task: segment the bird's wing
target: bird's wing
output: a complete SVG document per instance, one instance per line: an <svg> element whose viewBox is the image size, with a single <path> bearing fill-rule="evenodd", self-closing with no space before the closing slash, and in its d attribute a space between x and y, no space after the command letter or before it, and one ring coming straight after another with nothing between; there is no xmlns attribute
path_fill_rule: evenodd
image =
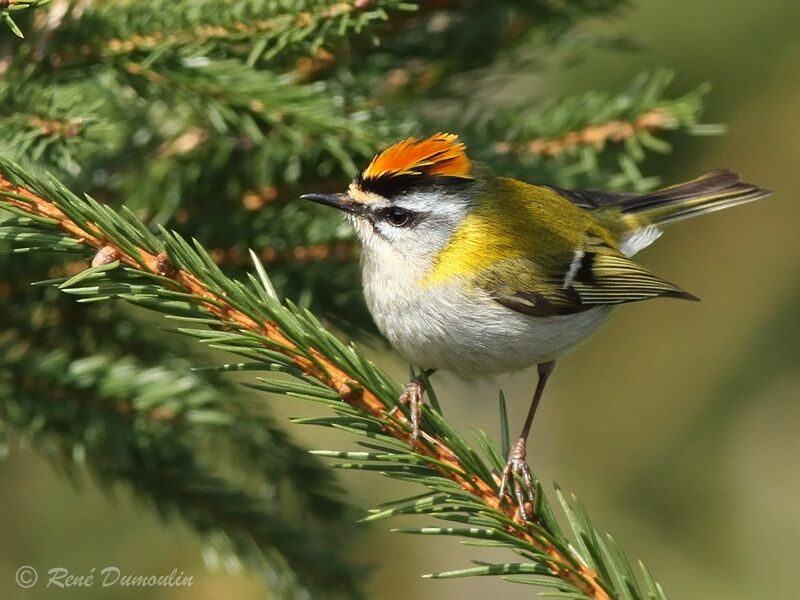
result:
<svg viewBox="0 0 800 600"><path fill-rule="evenodd" d="M596 190L573 190L552 186L547 186L549 187L577 206L587 210L592 210L610 206L617 206L626 201L641 196L641 194L620 192L607 192Z"/></svg>
<svg viewBox="0 0 800 600"><path fill-rule="evenodd" d="M577 313L597 305L611 305L644 300L661 296L697 300L697 298L673 284L658 277L640 265L627 258L621 251L600 239L589 236L583 246L574 250L570 258L546 270L528 258L516 259L507 264L498 264L484 281L482 287L487 290L497 302L516 311L540 317Z"/></svg>
<svg viewBox="0 0 800 600"><path fill-rule="evenodd" d="M472 277L474 283L498 302L516 311L543 317L581 312L597 305L611 305L665 296L694 299L690 294L651 273L625 256L620 247L624 238L613 231L591 211L585 209L555 189L498 177L493 183L492 192L496 197L479 203L439 256L428 282L443 281L453 276Z"/></svg>

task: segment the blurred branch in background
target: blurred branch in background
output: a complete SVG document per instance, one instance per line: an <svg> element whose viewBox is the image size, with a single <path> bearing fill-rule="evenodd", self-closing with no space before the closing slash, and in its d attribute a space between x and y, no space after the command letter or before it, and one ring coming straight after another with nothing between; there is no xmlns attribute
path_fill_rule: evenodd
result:
<svg viewBox="0 0 800 600"><path fill-rule="evenodd" d="M660 153L671 152L671 145L661 136L669 132L680 131L693 135L717 135L725 130L720 126L700 123L703 97L709 89L705 85L681 97L672 99L664 95L674 75L664 69L637 76L626 91L616 95L593 91L554 100L532 110L517 106L499 111L472 124L473 128L485 139L506 139L487 148L503 159L512 158L506 168L513 171L528 170L521 175L531 177L529 172L533 171L537 180L557 181L561 185L589 185L611 189L649 189L658 183L658 178L643 178L637 165L644 159L647 150Z"/></svg>

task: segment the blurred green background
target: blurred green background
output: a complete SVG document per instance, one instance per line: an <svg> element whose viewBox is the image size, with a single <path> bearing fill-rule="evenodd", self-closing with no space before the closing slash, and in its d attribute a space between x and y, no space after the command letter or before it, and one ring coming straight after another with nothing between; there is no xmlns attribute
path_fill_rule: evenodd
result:
<svg viewBox="0 0 800 600"><path fill-rule="evenodd" d="M672 598L800 598L797 563L800 552L800 316L800 204L795 196L800 187L800 3L790 0L763 3L741 0L639 2L619 19L592 25L601 32L634 34L646 43L638 53L596 53L552 79L534 81L544 95L583 89L617 89L645 67L665 66L677 72L676 89L689 89L702 80L714 85L707 99L706 121L728 124L729 133L723 137L682 139L672 155L650 159L642 170L673 183L717 167L730 167L746 179L776 191L770 200L677 225L639 258L656 272L702 298L702 304L658 301L623 307L609 326L573 355L561 361L539 412L530 448L531 463L542 481L555 480L581 498L600 528L613 532L629 556L644 559ZM122 494L110 496L90 486L77 490L32 451L15 450L0 466L0 598L262 598L266 591L257 577L223 568L208 570L192 532L164 524ZM447 539L413 539L389 533L387 524L365 527L359 552L365 561L380 562L370 586L372 598L463 598L498 592L508 599L533 596L532 588L479 579L438 581L420 579L421 573L460 567L481 554ZM497 435L497 386L502 386L510 400L512 423L521 423L535 379L533 371L476 385L440 375L435 379L445 414L463 430L481 427ZM12 583L20 565L32 565L42 572L60 565L79 575L111 565L133 574L164 574L176 569L195 578L191 588L60 590L21 590ZM363 507L407 493L401 484L366 474L346 474L342 479L354 502ZM292 434L312 448L345 447L348 441L317 429L292 427ZM379 361L402 380L406 365L378 349ZM286 416L313 414L304 406L276 402L274 413Z"/></svg>

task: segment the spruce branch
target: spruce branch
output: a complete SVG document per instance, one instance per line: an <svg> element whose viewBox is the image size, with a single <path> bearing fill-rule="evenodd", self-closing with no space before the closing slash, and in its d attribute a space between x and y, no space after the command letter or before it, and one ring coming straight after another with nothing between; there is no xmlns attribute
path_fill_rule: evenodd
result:
<svg viewBox="0 0 800 600"><path fill-rule="evenodd" d="M345 512L345 505L337 501L330 471L296 445L267 414L229 380L210 370L188 373L190 363L204 358L187 347L188 340L163 335L131 315L123 318L108 305L83 306L67 300L51 286L30 286L44 276L67 279L79 274L81 270L73 270L65 278L62 269L45 268L30 272L31 261L20 261L12 255L1 254L3 272L16 284L0 283L0 347L0 366L4 375L13 378L25 373L44 399L49 385L54 395L70 388L78 400L85 399L93 407L109 409L101 414L140 415L143 423L159 423L182 429L184 438L196 438L198 446L207 443L209 438L236 440L231 449L237 456L229 462L245 469L251 478L253 471L264 473L268 485L291 482L290 494L312 514L333 520ZM101 250L93 261L93 266L109 265L108 254ZM43 413L31 417L31 422L44 423L49 418ZM79 435L74 444L86 443Z"/></svg>
<svg viewBox="0 0 800 600"><path fill-rule="evenodd" d="M502 146L497 150L501 152L515 151L519 154L531 154L548 157L554 157L587 146L600 150L608 143L628 142L639 137L650 144L651 149L665 151L669 146L655 142L647 134L684 128L688 133L702 134L719 133L719 126L699 125L702 98L708 91L708 86L702 86L681 97L669 98L664 95L674 75L665 69L639 75L627 88L617 95L590 92L556 100L544 106L513 136L518 139L522 135L540 134L533 139L514 147Z"/></svg>
<svg viewBox="0 0 800 600"><path fill-rule="evenodd" d="M201 384L189 373L158 367L143 368L131 359L75 358L62 351L20 351L6 334L0 342L0 365L4 374L0 388L0 429L21 432L29 443L40 449L74 482L81 481L76 467L82 464L104 489L110 490L123 484L164 517L179 518L195 529L211 551L258 569L271 571L276 579L291 575L292 587L337 590L350 597L358 594L358 570L339 557L338 540L312 533L308 522L291 523L276 500L248 490L215 473L198 455L199 442L193 441L231 418L231 413L214 404L211 390ZM276 449L284 455L286 448Z"/></svg>
<svg viewBox="0 0 800 600"><path fill-rule="evenodd" d="M28 256L27 267L12 255L2 254L0 260L8 282L0 284L0 448L15 438L37 450L76 485L83 484L85 472L106 492L129 490L144 504L166 518L182 520L196 531L204 546L204 555L226 565L241 564L267 575L272 591L281 598L314 589L316 595L357 595L363 571L341 557L341 548L352 532L350 511L339 499L341 492L333 487L331 470L298 446L237 386L214 371L191 371L185 358L187 340L159 335L158 331L105 305L84 306L52 295L57 288L25 285L25 277L40 279L49 270L41 255Z"/></svg>
<svg viewBox="0 0 800 600"><path fill-rule="evenodd" d="M352 262L358 255L357 245L353 242L340 242L328 244L321 244L283 248L265 248L255 253L258 259L263 265L268 266L289 262L299 265L305 265L309 263L322 262L335 264ZM214 262L222 267L231 267L240 269L252 264L252 255L242 251L237 245L229 248L208 248L208 253ZM81 258L61 265L56 265L50 271L50 276L74 275L85 269L85 259ZM93 260L91 267L107 263ZM113 256L116 256L116 250L108 247ZM118 257L108 261L113 263ZM98 253L95 260L102 256Z"/></svg>
<svg viewBox="0 0 800 600"><path fill-rule="evenodd" d="M0 119L0 145L15 152L17 156L44 163L59 171L74 176L81 172L88 154L99 149L108 150L109 145L108 135L113 135L116 128L110 124L97 98L97 89L81 81L52 83L45 85L40 81L19 77L4 80L0 76L0 104L4 107Z"/></svg>
<svg viewBox="0 0 800 600"><path fill-rule="evenodd" d="M11 12L40 7L52 1L53 0L0 0L0 17L14 34L22 39L24 36L22 32L12 17Z"/></svg>
<svg viewBox="0 0 800 600"><path fill-rule="evenodd" d="M413 4L399 0L342 1L338 0L292 0L288 2L265 2L261 0L248 0L238 3L233 11L214 0L193 1L189 11L184 3L165 0L151 0L146 2L89 5L83 12L82 18L66 24L59 36L51 60L57 68L70 67L88 62L105 62L128 58L134 59L165 51L246 58L251 65L279 59L285 64L289 56L314 55L321 46L371 30L377 24L388 20L389 15L415 9Z"/></svg>
<svg viewBox="0 0 800 600"><path fill-rule="evenodd" d="M527 562L487 565L437 576L496 575L555 588L561 594L594 599L665 597L646 571L637 578L612 539L597 533L583 510L557 493L574 534L574 542L563 534L539 482L533 520L521 522L512 497L498 498L498 476L504 460L497 446L483 433L477 438L488 463L460 437L436 411L425 411L422 438L416 442L412 437L407 407L398 405L398 387L364 357L354 345L346 345L325 330L310 313L279 302L260 262L256 262L257 275L246 284L226 278L199 244L191 245L177 234L162 230L159 239L129 213L113 211L89 198L79 199L54 180L42 183L8 160L0 163L0 195L4 207L24 217L3 226L3 236L13 241L18 249L88 248L108 254L111 247L118 260L90 268L75 276L49 282L87 302L117 297L160 312L188 326L177 330L211 346L238 354L248 361L227 366L227 370L259 370L294 375L295 381L259 376L253 388L311 400L331 407L336 416L298 421L341 429L367 438L361 452L324 452L320 454L346 459L341 467L380 471L384 475L428 486L428 493L383 507L370 514L369 521L397 514L432 514L457 526L415 529L413 533L461 536L476 544L510 548Z"/></svg>
<svg viewBox="0 0 800 600"><path fill-rule="evenodd" d="M24 430L28 440L43 448L50 448L49 454L77 481L74 464L62 460L62 454L83 457L79 460L106 489L124 483L163 515L176 516L193 526L209 543L217 542L217 552L225 551L212 536L224 536L226 543L238 547L237 560L260 564L278 556L305 586L345 590L352 595L358 587L349 565L339 558L335 542L322 536L309 535L307 524L292 524L281 513L276 503L237 487L197 459L197 445L188 442L201 434L193 423L227 418L208 394L213 393L189 373L158 367L143 368L130 358L120 360L91 357L75 360L63 351L13 352L7 335L0 343L3 367L10 375L0 390L2 427Z"/></svg>

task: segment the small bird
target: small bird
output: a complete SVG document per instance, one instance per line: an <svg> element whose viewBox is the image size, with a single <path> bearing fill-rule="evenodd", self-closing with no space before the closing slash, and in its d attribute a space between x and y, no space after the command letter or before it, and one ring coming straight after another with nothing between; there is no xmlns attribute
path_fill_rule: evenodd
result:
<svg viewBox="0 0 800 600"><path fill-rule="evenodd" d="M743 182L729 170L716 170L689 182L645 194L574 190L534 184L495 175L488 167L472 162L455 134L439 133L425 139L407 138L379 153L343 194L306 194L302 198L342 210L351 219L363 248L361 262L364 297L377 326L397 351L429 375L440 369L472 377L512 372L537 364L538 381L521 434L511 448L499 487L501 499L512 481L521 519L527 518L525 495L533 502L532 477L527 463L526 445L537 406L556 360L569 352L607 321L614 305L662 297L693 300L697 298L630 259L657 239L663 225L763 198L770 192ZM410 405L413 436L417 439L425 379L417 375L407 386L400 400Z"/></svg>

